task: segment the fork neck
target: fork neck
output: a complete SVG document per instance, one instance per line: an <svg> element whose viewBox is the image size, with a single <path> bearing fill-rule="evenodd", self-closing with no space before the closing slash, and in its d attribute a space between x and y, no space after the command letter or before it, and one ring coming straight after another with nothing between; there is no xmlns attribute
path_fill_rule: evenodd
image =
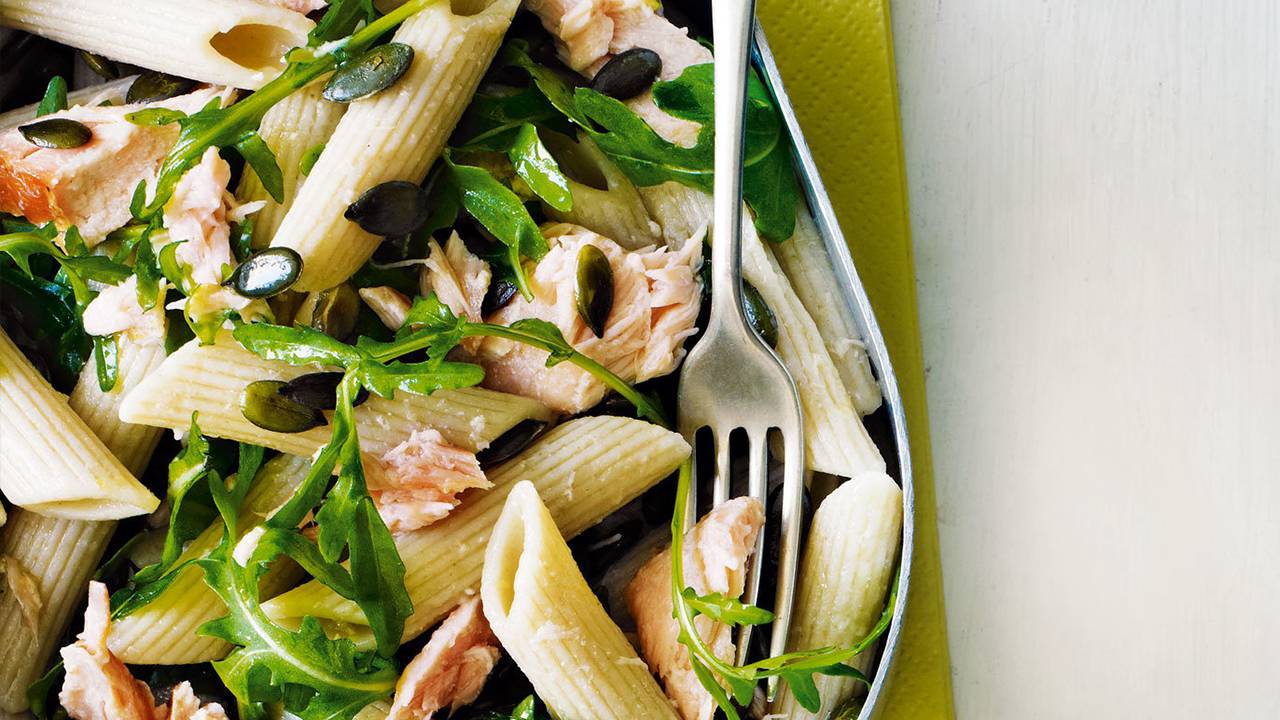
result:
<svg viewBox="0 0 1280 720"><path fill-rule="evenodd" d="M714 150L714 211L712 229L712 318L714 323L727 323L747 327L742 308L741 272L742 172L747 73L755 0L713 0L712 17L716 40L714 72L715 95L714 114L715 141Z"/></svg>

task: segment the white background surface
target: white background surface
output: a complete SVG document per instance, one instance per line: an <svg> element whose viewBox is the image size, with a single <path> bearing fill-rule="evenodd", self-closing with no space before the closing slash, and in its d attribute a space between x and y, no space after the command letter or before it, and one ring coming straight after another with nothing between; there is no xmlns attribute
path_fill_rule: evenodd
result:
<svg viewBox="0 0 1280 720"><path fill-rule="evenodd" d="M897 0L893 4L940 512L940 526L955 693L959 715L968 718L1280 718L1280 2L1273 0Z"/></svg>

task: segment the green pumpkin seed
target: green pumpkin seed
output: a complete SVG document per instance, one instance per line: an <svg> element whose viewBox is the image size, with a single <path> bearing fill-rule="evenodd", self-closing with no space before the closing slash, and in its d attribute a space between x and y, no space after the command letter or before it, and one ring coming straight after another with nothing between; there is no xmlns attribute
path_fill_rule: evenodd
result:
<svg viewBox="0 0 1280 720"><path fill-rule="evenodd" d="M744 313L750 325L761 338L771 347L776 347L778 339L778 328L775 316L757 289L752 285L744 280L742 299Z"/></svg>
<svg viewBox="0 0 1280 720"><path fill-rule="evenodd" d="M19 131L28 142L41 148L58 149L70 149L80 147L88 143L92 138L92 131L82 123L66 118L53 118L18 127Z"/></svg>
<svg viewBox="0 0 1280 720"><path fill-rule="evenodd" d="M82 50L79 53L81 58L91 71L103 78L107 80L114 80L120 78L120 71L118 65L113 61L105 57Z"/></svg>
<svg viewBox="0 0 1280 720"><path fill-rule="evenodd" d="M275 380L264 380L251 383L245 387L240 396L239 403L243 416L253 424L266 430L285 433L297 433L326 424L323 414L317 409L300 404L282 395L280 391L287 383Z"/></svg>
<svg viewBox="0 0 1280 720"><path fill-rule="evenodd" d="M337 391L345 373L336 371L324 371L299 376L286 383L280 390L281 395L299 404L319 410L331 410L336 407ZM359 406L369 398L369 392L364 387L360 387L353 401L353 406Z"/></svg>
<svg viewBox="0 0 1280 720"><path fill-rule="evenodd" d="M428 195L419 185L405 181L389 181L370 188L346 209L343 217L357 223L362 229L374 235L389 237L408 235L421 228L429 217Z"/></svg>
<svg viewBox="0 0 1280 720"><path fill-rule="evenodd" d="M406 44L392 42L371 49L356 59L347 64L333 74L323 90L323 97L331 102L348 103L370 96L391 86L407 72L414 57L414 49Z"/></svg>
<svg viewBox="0 0 1280 720"><path fill-rule="evenodd" d="M264 298L274 296L289 288L297 279L302 268L302 260L299 254L291 248L277 247L263 250L253 255L238 265L227 282L240 295L250 298Z"/></svg>
<svg viewBox="0 0 1280 720"><path fill-rule="evenodd" d="M194 89L196 83L191 80L158 72L150 71L139 75L131 85L126 95L126 102L130 104L155 102L168 99L189 93Z"/></svg>
<svg viewBox="0 0 1280 720"><path fill-rule="evenodd" d="M607 257L600 249L593 245L584 245L578 253L575 297L578 314L597 338L602 336L614 301L613 273Z"/></svg>
<svg viewBox="0 0 1280 720"><path fill-rule="evenodd" d="M644 48L632 48L613 57L598 71L590 83L590 88L605 95L621 100L626 100L636 97L650 88L660 75L662 67L661 57L654 51Z"/></svg>
<svg viewBox="0 0 1280 720"><path fill-rule="evenodd" d="M361 306L361 301L356 291L346 283L318 293L308 325L340 340L348 337L354 330Z"/></svg>
<svg viewBox="0 0 1280 720"><path fill-rule="evenodd" d="M528 447L547 427L547 422L533 419L526 419L517 424L498 437L486 448L477 452L475 456L482 466L491 466L506 461Z"/></svg>

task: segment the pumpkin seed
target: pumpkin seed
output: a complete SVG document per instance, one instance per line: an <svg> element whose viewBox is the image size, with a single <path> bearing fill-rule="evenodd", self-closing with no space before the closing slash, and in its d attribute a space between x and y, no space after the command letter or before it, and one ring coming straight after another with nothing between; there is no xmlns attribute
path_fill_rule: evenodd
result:
<svg viewBox="0 0 1280 720"><path fill-rule="evenodd" d="M92 138L92 131L82 123L66 118L51 118L19 127L19 131L28 142L41 148L60 149L71 149L86 145Z"/></svg>
<svg viewBox="0 0 1280 720"><path fill-rule="evenodd" d="M485 317L507 305L515 296L518 291L516 284L512 279L500 278L492 282L482 302L481 313Z"/></svg>
<svg viewBox="0 0 1280 720"><path fill-rule="evenodd" d="M263 380L251 383L245 387L240 396L239 403L243 416L256 426L270 431L286 433L297 433L326 424L323 414L317 409L303 405L284 396L281 391L287 383L276 380Z"/></svg>
<svg viewBox="0 0 1280 720"><path fill-rule="evenodd" d="M238 265L227 282L240 295L250 298L264 298L273 296L286 290L298 279L302 266L302 260L299 254L291 248L283 247L267 248L254 254Z"/></svg>
<svg viewBox="0 0 1280 720"><path fill-rule="evenodd" d="M578 253L577 282L575 293L576 304L579 315L596 337L602 337L614 301L613 274L608 259L600 249L593 245L584 245Z"/></svg>
<svg viewBox="0 0 1280 720"><path fill-rule="evenodd" d="M750 325L761 338L771 347L776 348L778 337L778 329L776 317L756 288L744 279L742 299L744 313Z"/></svg>
<svg viewBox="0 0 1280 720"><path fill-rule="evenodd" d="M87 51L81 50L79 54L81 58L91 71L103 78L107 80L114 80L120 78L120 71L118 65L113 61L107 58Z"/></svg>
<svg viewBox="0 0 1280 720"><path fill-rule="evenodd" d="M155 102L168 99L189 93L194 89L196 83L188 79L153 71L149 71L139 75L131 85L126 95L126 102L130 104Z"/></svg>
<svg viewBox="0 0 1280 720"><path fill-rule="evenodd" d="M414 49L406 44L392 42L371 49L334 73L326 84L322 94L325 99L338 103L348 103L370 96L391 86L407 72L414 57Z"/></svg>
<svg viewBox="0 0 1280 720"><path fill-rule="evenodd" d="M389 181L370 188L348 207L344 214L345 218L355 222L365 231L375 235L388 236L401 236L410 234L422 227L429 215L428 196L424 189L413 183L405 181Z"/></svg>
<svg viewBox="0 0 1280 720"><path fill-rule="evenodd" d="M619 100L626 100L636 97L650 88L660 75L662 67L661 57L654 51L644 48L632 48L613 57L599 70L591 81L589 87L596 91Z"/></svg>
<svg viewBox="0 0 1280 720"><path fill-rule="evenodd" d="M361 302L357 292L346 283L318 293L313 306L308 324L312 327L340 340L348 337L354 330L361 306Z"/></svg>
<svg viewBox="0 0 1280 720"><path fill-rule="evenodd" d="M547 422L534 419L526 419L517 424L498 437L486 448L477 452L476 457L482 466L491 466L506 461L528 447L547 427Z"/></svg>
<svg viewBox="0 0 1280 720"><path fill-rule="evenodd" d="M281 388L280 394L296 403L319 410L331 410L336 407L337 397L337 390L343 379L345 373L336 371L323 371L299 376L288 382ZM369 398L369 392L364 387L360 387L353 401L353 406L359 406Z"/></svg>

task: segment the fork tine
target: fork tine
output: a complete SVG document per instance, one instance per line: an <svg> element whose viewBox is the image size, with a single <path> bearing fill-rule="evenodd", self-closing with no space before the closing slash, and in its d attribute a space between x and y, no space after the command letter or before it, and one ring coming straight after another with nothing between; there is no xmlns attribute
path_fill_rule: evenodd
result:
<svg viewBox="0 0 1280 720"><path fill-rule="evenodd" d="M750 496L758 500L765 509L767 518L767 461L768 451L767 429L758 433L749 433L749 459L748 492ZM761 577L766 533L763 527L758 534L752 562L747 579L744 597L745 602L752 605L757 604ZM746 625L741 630L739 634L736 658L736 664L740 665L745 662L749 648L754 626Z"/></svg>
<svg viewBox="0 0 1280 720"><path fill-rule="evenodd" d="M730 452L732 429L725 432L715 431L716 455L716 463L714 479L712 508L718 506L727 500L729 496L730 485L732 478L732 464Z"/></svg>
<svg viewBox="0 0 1280 720"><path fill-rule="evenodd" d="M769 655L775 657L785 652L794 598L799 556L804 484L804 456L801 434L793 428L791 432L784 431L784 471L782 513L782 529L779 556L777 588ZM769 679L767 695L770 701L774 698L778 684L776 676Z"/></svg>
<svg viewBox="0 0 1280 720"><path fill-rule="evenodd" d="M697 504L699 480L697 450L697 431L684 433L691 448L690 461L692 467L691 480L688 493L685 500L686 504L682 532L686 534L692 529L697 520Z"/></svg>

